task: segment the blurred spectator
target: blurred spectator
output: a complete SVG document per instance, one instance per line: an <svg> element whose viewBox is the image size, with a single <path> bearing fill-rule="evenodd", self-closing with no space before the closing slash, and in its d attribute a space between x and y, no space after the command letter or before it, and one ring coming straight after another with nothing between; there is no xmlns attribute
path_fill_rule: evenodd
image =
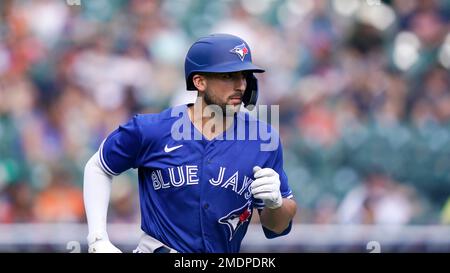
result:
<svg viewBox="0 0 450 273"><path fill-rule="evenodd" d="M375 172L368 175L365 179L362 184L351 190L343 200L338 209L337 214L337 222L343 224L377 224L404 225L410 223L417 213L415 206L416 198L412 189L397 183L384 174Z"/></svg>
<svg viewBox="0 0 450 273"><path fill-rule="evenodd" d="M29 184L24 181L18 181L18 182L11 184L1 192L0 199L0 223L21 223L34 222L36 219L33 209L34 203L34 193Z"/></svg>
<svg viewBox="0 0 450 273"><path fill-rule="evenodd" d="M81 189L75 186L70 174L62 170L57 170L52 173L49 185L43 190L37 194L34 208L34 214L37 221L48 222L80 222L84 220L84 210L82 193Z"/></svg>

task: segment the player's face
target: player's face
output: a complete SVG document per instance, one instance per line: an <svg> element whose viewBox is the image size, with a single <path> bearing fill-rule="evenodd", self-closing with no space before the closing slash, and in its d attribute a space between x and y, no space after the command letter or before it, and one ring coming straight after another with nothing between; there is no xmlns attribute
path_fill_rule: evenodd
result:
<svg viewBox="0 0 450 273"><path fill-rule="evenodd" d="M227 113L227 107L228 109L228 114L232 114L239 111L242 102L242 98L247 84L245 74L245 72L233 72L229 73L211 73L206 76L207 83L206 88L204 92L204 102L208 105L217 105L221 108L225 116Z"/></svg>

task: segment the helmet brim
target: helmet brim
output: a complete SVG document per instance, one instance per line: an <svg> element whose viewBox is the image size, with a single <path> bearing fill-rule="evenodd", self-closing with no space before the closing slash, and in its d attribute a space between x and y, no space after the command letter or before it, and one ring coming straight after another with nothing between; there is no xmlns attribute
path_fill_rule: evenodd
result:
<svg viewBox="0 0 450 273"><path fill-rule="evenodd" d="M217 65L205 67L205 69L200 68L192 72L191 74L197 72L202 72L221 73L231 72L244 71L250 71L254 73L261 73L265 72L265 70L249 62L229 62L227 63L222 63Z"/></svg>

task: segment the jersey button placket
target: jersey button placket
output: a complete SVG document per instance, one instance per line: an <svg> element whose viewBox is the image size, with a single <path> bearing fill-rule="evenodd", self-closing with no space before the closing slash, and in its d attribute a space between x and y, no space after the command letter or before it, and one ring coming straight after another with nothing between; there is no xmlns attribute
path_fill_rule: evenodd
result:
<svg viewBox="0 0 450 273"><path fill-rule="evenodd" d="M211 162L211 160L208 150L208 144L205 148L203 153L202 180L205 183L201 183L201 196L200 202L201 210L201 226L203 238L205 240L204 242L208 240L208 235L207 230L211 229L208 225L208 215L207 217L209 206L207 195L209 184L208 177L205 177L205 174L208 173L207 168L208 170Z"/></svg>

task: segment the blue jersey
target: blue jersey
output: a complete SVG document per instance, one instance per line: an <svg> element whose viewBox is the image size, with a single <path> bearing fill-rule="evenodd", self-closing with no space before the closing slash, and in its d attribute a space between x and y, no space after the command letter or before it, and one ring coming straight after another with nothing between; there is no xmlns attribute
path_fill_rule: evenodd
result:
<svg viewBox="0 0 450 273"><path fill-rule="evenodd" d="M282 149L280 144L274 151L261 151L262 140L230 140L223 138L191 140L187 139L175 140L172 134L174 122L186 122L190 127L192 137L201 134L193 125L188 115L186 105L182 105L164 111L158 114L144 114L136 116L110 134L102 144L99 153L103 170L112 175L117 175L131 168L138 168L140 205L141 211L141 227L144 232L180 252L209 252L232 253L239 252L241 244L253 214L253 208L262 209L264 205L263 201L252 198L249 186L254 179L252 168L256 166L272 168L279 174L281 183L280 189L283 197L292 198L292 193L288 185L288 180L283 168ZM247 126L252 122L260 123L243 112L235 115L234 127L239 121ZM278 236L263 227L266 236L269 238ZM173 116L172 112L180 112L181 116ZM288 234L290 225L281 235Z"/></svg>

